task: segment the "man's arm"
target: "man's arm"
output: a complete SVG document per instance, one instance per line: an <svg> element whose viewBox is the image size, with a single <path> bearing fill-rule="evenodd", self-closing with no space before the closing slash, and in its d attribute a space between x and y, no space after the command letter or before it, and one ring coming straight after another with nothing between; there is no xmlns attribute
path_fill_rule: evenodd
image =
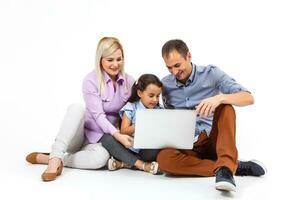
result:
<svg viewBox="0 0 300 200"><path fill-rule="evenodd" d="M215 85L217 90L219 90L220 94L209 98L203 99L196 108L197 113L198 113L203 117L210 117L213 113L216 108L221 104L229 104L239 106L243 106L250 105L254 103L254 99L250 92L244 87L238 83L232 78L224 72L215 66L209 66L209 72L206 77L211 80Z"/></svg>
<svg viewBox="0 0 300 200"><path fill-rule="evenodd" d="M208 117L212 116L213 113L216 108L221 104L230 104L238 106L245 106L250 105L254 103L254 99L252 95L248 92L242 91L243 92L239 92L231 94L221 94L202 100L198 106L196 106L196 111L200 116L204 117Z"/></svg>
<svg viewBox="0 0 300 200"><path fill-rule="evenodd" d="M231 94L221 94L216 96L220 96L220 100L221 104L231 104L237 106L245 106L254 104L254 98L251 93L244 91L240 92Z"/></svg>

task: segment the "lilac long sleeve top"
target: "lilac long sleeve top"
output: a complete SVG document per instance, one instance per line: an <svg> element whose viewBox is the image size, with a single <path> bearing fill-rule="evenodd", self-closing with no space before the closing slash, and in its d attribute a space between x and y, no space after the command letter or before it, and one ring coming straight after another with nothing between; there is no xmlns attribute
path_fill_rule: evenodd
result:
<svg viewBox="0 0 300 200"><path fill-rule="evenodd" d="M85 135L90 143L97 143L104 134L111 134L115 133L118 129L120 120L119 113L120 110L126 103L131 94L131 89L134 82L134 78L126 74L124 78L121 74L119 74L116 81L116 89L114 90L113 82L111 78L105 72L104 80L106 84L106 90L102 96L98 88L99 82L95 70L87 75L84 79L83 84L83 97L86 105L85 122L84 129L85 127ZM127 85L127 91L125 91L125 78Z"/></svg>

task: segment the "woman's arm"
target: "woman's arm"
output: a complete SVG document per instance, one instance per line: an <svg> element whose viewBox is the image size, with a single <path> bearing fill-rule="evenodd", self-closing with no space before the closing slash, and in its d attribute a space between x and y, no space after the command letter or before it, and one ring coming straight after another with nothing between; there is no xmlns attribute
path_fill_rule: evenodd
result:
<svg viewBox="0 0 300 200"><path fill-rule="evenodd" d="M118 131L114 133L113 136L113 137L127 148L132 147L133 145L133 138L130 136L122 134Z"/></svg>
<svg viewBox="0 0 300 200"><path fill-rule="evenodd" d="M124 111L122 118L121 129L121 131L120 129L121 134L125 134L131 136L133 136L135 129L135 125L131 123L131 121L126 115Z"/></svg>
<svg viewBox="0 0 300 200"><path fill-rule="evenodd" d="M112 135L119 130L107 119L105 112L103 108L103 103L101 97L99 96L97 87L93 81L88 79L85 79L83 83L83 96L86 106L86 108L90 113L95 120L98 125L103 131L103 132L108 133Z"/></svg>

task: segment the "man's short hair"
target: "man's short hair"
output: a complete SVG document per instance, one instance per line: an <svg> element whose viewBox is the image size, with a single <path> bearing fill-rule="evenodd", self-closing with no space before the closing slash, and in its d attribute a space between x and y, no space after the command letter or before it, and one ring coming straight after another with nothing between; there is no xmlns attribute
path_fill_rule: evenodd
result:
<svg viewBox="0 0 300 200"><path fill-rule="evenodd" d="M162 57L168 57L171 52L175 50L180 54L181 54L182 57L186 58L187 54L188 54L189 50L186 44L186 43L179 39L172 39L174 40L170 40L165 43L162 48Z"/></svg>

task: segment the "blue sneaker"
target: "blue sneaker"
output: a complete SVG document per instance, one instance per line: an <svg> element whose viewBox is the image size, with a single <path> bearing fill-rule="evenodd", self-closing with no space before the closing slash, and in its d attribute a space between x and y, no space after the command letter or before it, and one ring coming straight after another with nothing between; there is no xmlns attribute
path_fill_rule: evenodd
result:
<svg viewBox="0 0 300 200"><path fill-rule="evenodd" d="M230 191L236 191L236 187L234 179L231 171L226 167L221 167L216 173L216 179L215 188L218 190L229 192Z"/></svg>
<svg viewBox="0 0 300 200"><path fill-rule="evenodd" d="M260 162L256 160L251 160L249 161L238 161L238 167L235 174L237 176L260 176L265 175L267 171L265 166Z"/></svg>

